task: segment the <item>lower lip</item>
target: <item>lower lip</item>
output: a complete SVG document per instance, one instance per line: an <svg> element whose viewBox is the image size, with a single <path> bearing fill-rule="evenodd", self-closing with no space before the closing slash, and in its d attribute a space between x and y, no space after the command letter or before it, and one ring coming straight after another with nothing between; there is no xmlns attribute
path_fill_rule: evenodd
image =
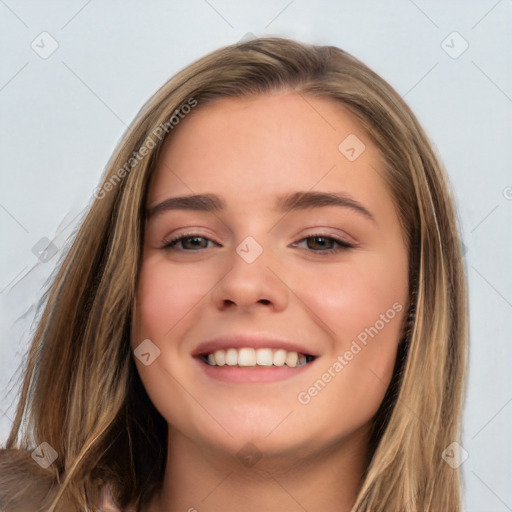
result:
<svg viewBox="0 0 512 512"><path fill-rule="evenodd" d="M314 361L312 361L300 367L292 368L286 366L278 367L274 366L268 367L263 366L249 367L230 366L226 365L222 366L210 366L201 359L196 359L202 371L209 377L216 380L232 383L260 383L273 382L285 380L301 374L308 370Z"/></svg>

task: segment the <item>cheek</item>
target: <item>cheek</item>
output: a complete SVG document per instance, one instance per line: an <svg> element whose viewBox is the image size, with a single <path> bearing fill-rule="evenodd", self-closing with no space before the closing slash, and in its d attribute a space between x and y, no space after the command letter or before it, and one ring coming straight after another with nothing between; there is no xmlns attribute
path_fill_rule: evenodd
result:
<svg viewBox="0 0 512 512"><path fill-rule="evenodd" d="M364 343L365 338L378 338L383 341L375 348L380 353L387 345L386 340L394 341L395 345L399 341L403 319L408 301L408 283L407 258L404 251L398 251L394 258L381 255L370 255L344 267L340 265L335 271L328 268L315 274L314 285L301 284L300 295L305 298L306 303L328 329L338 351L347 349L353 339L358 339Z"/></svg>
<svg viewBox="0 0 512 512"><path fill-rule="evenodd" d="M134 330L132 334L132 348L136 348L142 341L148 339L159 348L159 355L147 366L135 357L136 367L145 389L152 403L168 423L186 429L191 427L187 423L187 418L193 418L197 411L191 404L179 383L191 381L190 368L179 363L185 355L183 347L179 342L183 334L189 327L193 319L192 311L201 304L201 300L212 286L201 274L183 266L172 265L162 256L145 258L140 271L135 312Z"/></svg>
<svg viewBox="0 0 512 512"><path fill-rule="evenodd" d="M325 361L300 401L312 408L311 413L318 416L331 414L334 426L342 424L349 430L362 425L371 419L378 409L389 385L393 372L398 345L400 341L408 297L407 259L405 253L397 251L394 258L376 257L371 256L348 269L339 268L336 274L327 270L316 275L315 286L301 288L301 296L327 328L332 341L332 349Z"/></svg>
<svg viewBox="0 0 512 512"><path fill-rule="evenodd" d="M159 340L169 336L169 331L175 328L178 324L200 301L208 290L208 283L204 276L197 272L192 272L185 268L177 268L161 258L152 260L148 259L142 264L137 293L137 328L136 338L140 340L147 338L154 339L157 344Z"/></svg>

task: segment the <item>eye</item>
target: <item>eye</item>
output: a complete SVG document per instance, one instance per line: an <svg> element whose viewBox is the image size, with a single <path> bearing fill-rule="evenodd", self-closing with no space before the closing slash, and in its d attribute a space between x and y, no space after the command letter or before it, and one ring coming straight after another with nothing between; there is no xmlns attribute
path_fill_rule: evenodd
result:
<svg viewBox="0 0 512 512"><path fill-rule="evenodd" d="M221 245L214 242L208 238L195 234L186 234L167 241L164 240L161 249L166 249L182 251L197 251L202 249L206 249L213 246L208 244Z"/></svg>
<svg viewBox="0 0 512 512"><path fill-rule="evenodd" d="M304 238L293 245L298 247L302 244L306 244L305 248L321 254L329 254L341 252L354 247L353 245L343 240L333 237L320 234L314 234Z"/></svg>
<svg viewBox="0 0 512 512"><path fill-rule="evenodd" d="M301 247L306 249L321 254L329 254L341 252L354 247L353 245L341 239L335 237L318 234L314 234L300 240L292 245L295 247ZM196 234L184 234L167 241L165 239L162 243L161 249L180 251L198 251L221 245L206 237Z"/></svg>

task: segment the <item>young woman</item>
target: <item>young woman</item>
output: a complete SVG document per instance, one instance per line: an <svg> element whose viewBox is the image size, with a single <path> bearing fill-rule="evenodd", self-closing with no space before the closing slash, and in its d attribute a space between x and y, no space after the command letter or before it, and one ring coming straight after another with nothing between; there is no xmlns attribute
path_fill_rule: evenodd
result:
<svg viewBox="0 0 512 512"><path fill-rule="evenodd" d="M459 438L467 349L466 289L456 219L445 176L422 128L397 93L365 65L337 48L306 45L280 38L262 38L220 49L192 64L165 84L144 107L117 148L94 201L50 289L30 353L16 419L0 459L0 495L5 510L221 511L280 511L287 510L432 512L461 510L459 471L443 460L443 451Z"/></svg>

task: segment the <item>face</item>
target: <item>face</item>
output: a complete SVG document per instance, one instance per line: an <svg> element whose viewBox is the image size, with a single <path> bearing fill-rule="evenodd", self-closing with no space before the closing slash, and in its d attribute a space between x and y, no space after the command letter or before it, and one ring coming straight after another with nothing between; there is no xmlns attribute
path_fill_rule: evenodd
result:
<svg viewBox="0 0 512 512"><path fill-rule="evenodd" d="M349 112L335 100L300 96L291 92L268 96L222 99L203 106L182 121L164 147L147 198L148 212L133 339L137 368L150 398L174 432L204 447L235 454L249 441L266 454L314 453L346 443L359 432L367 431L390 382L408 299L407 251L393 201L383 178L384 168L377 150ZM176 198L207 194L207 197L185 200Z"/></svg>

